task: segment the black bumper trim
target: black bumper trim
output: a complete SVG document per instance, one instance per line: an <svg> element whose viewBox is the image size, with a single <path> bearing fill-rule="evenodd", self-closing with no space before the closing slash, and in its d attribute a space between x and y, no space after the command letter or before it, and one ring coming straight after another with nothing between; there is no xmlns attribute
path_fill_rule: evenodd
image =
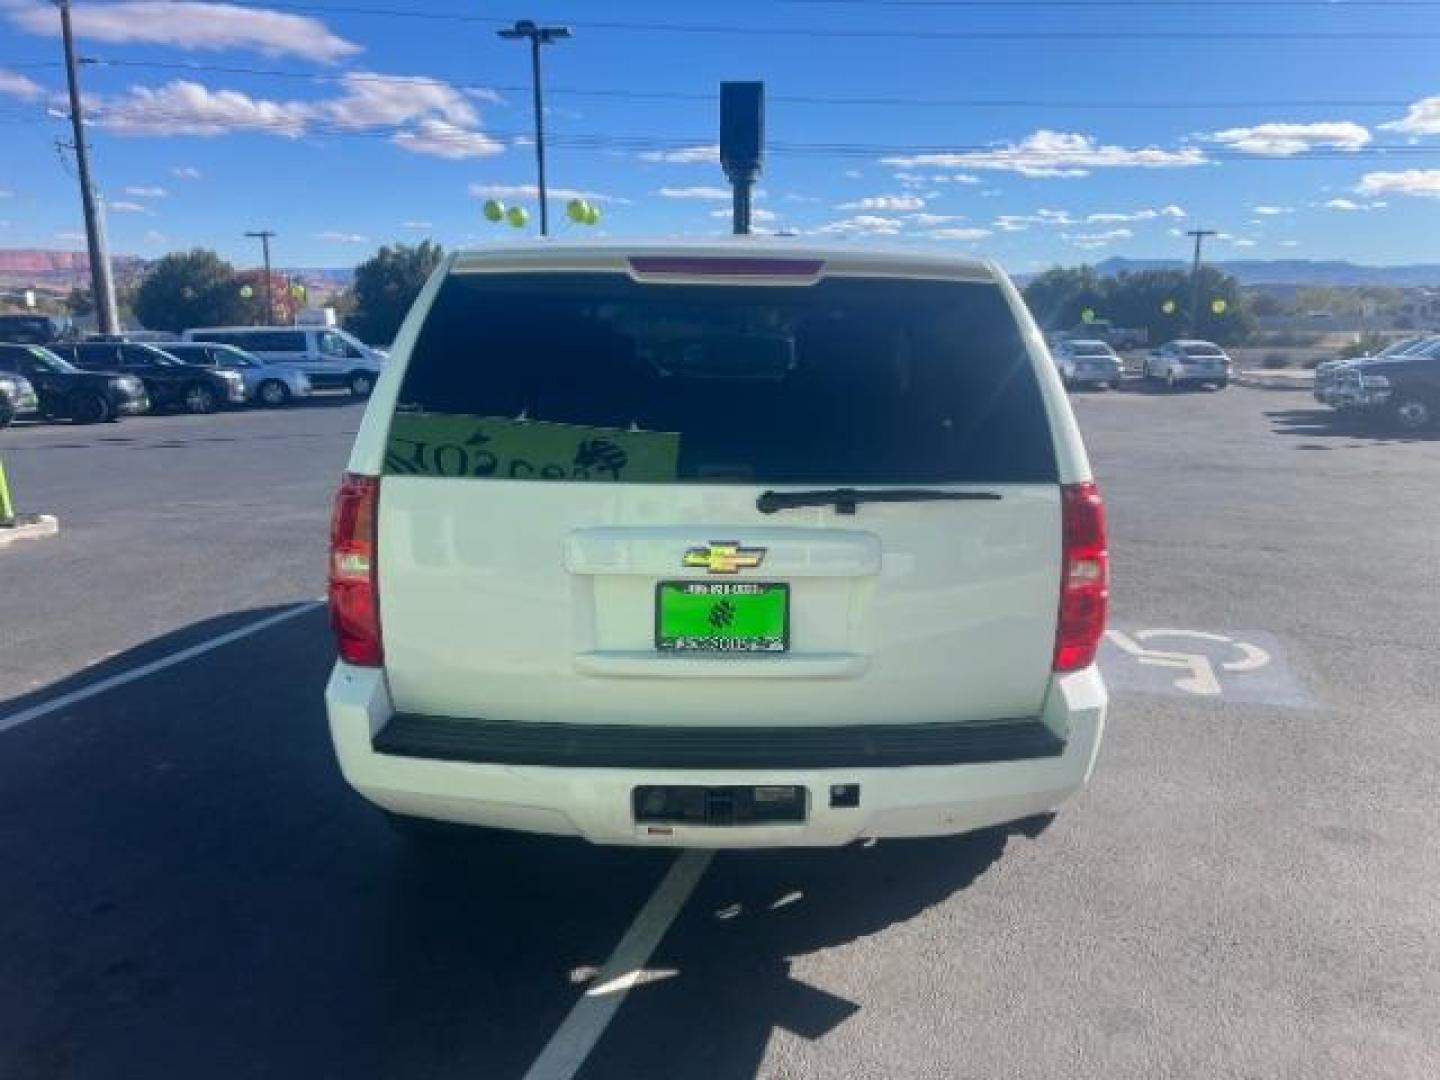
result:
<svg viewBox="0 0 1440 1080"><path fill-rule="evenodd" d="M390 756L476 763L587 768L707 769L848 768L977 764L1059 757L1066 743L1039 719L965 723L898 724L776 728L655 726L502 721L396 714L373 739L374 751Z"/></svg>

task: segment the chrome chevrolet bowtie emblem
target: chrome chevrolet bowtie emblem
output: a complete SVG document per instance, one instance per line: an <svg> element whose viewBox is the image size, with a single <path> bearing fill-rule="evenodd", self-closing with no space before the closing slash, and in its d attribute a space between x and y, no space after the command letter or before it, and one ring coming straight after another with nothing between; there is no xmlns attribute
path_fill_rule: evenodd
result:
<svg viewBox="0 0 1440 1080"><path fill-rule="evenodd" d="M690 548L685 553L681 564L688 568L701 568L712 574L734 574L743 569L760 567L767 549L744 547L737 542L712 542L706 546Z"/></svg>

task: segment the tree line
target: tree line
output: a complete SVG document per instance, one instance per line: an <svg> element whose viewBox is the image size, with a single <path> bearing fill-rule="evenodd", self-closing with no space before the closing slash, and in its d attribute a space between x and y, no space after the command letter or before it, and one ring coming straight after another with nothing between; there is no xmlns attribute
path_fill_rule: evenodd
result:
<svg viewBox="0 0 1440 1080"><path fill-rule="evenodd" d="M1150 342L1162 342L1189 335L1223 344L1242 342L1254 333L1257 323L1251 305L1235 278L1207 265L1200 270L1199 322L1193 329L1189 326L1193 281L1190 272L1160 268L1101 277L1092 266L1054 267L1037 276L1026 285L1022 295L1041 328L1051 331L1072 331L1091 321L1106 321L1116 327L1146 329Z"/></svg>

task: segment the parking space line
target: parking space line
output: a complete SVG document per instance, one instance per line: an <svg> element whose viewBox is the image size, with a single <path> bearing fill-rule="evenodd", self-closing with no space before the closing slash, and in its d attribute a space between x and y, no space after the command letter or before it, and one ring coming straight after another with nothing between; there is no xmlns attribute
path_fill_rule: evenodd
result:
<svg viewBox="0 0 1440 1080"><path fill-rule="evenodd" d="M324 601L306 601L280 612L255 621L228 632L52 699L0 718L0 733L77 703L184 662L252 635L323 606Z"/></svg>
<svg viewBox="0 0 1440 1080"><path fill-rule="evenodd" d="M581 1067L642 972L644 965L693 891L714 855L713 851L686 850L675 860L586 992L569 1013L524 1076L524 1080L570 1080Z"/></svg>

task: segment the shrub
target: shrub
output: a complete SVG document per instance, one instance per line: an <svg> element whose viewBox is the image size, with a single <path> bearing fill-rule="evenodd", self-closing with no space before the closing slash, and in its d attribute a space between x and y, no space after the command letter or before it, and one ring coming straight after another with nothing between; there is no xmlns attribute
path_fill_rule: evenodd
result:
<svg viewBox="0 0 1440 1080"><path fill-rule="evenodd" d="M1281 369L1290 367L1292 364L1292 357L1287 353L1273 351L1265 354L1262 360L1262 366L1266 369Z"/></svg>

